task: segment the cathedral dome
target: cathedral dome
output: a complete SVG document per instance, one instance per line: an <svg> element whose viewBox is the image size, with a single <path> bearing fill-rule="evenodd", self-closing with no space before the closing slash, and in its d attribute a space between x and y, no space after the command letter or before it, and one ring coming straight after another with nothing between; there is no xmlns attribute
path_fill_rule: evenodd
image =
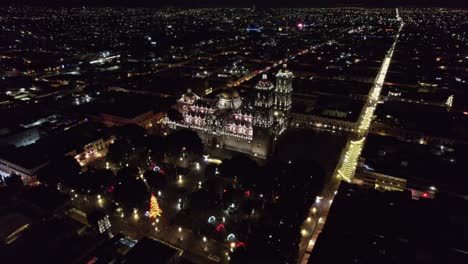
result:
<svg viewBox="0 0 468 264"><path fill-rule="evenodd" d="M240 107L242 102L242 100L237 90L233 89L226 89L217 95L218 99L218 108L223 109L236 109Z"/></svg>
<svg viewBox="0 0 468 264"><path fill-rule="evenodd" d="M240 98L240 96L237 90L233 89L226 89L218 95L220 98L230 100L236 99Z"/></svg>

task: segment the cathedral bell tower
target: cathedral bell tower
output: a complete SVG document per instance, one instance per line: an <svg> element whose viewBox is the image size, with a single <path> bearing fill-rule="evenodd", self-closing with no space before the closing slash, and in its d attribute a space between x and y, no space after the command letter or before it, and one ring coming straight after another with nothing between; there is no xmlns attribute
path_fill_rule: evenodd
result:
<svg viewBox="0 0 468 264"><path fill-rule="evenodd" d="M254 111L253 118L253 135L251 144L252 150L252 155L262 158L266 158L271 154L272 144L272 136L274 120L274 111L273 107L274 101L274 84L268 80L265 73L255 87L255 90L253 104Z"/></svg>
<svg viewBox="0 0 468 264"><path fill-rule="evenodd" d="M275 91L274 108L278 111L283 111L285 114L290 112L292 102L291 98L292 90L292 83L293 73L286 68L288 66L285 64L283 64L283 69L280 69L276 76L276 86Z"/></svg>
<svg viewBox="0 0 468 264"><path fill-rule="evenodd" d="M292 85L293 73L287 69L286 64L283 64L283 68L276 74L276 85L274 95L274 116L275 120L274 124L275 138L287 129L288 123L289 114L291 109L292 101L291 97L292 95Z"/></svg>
<svg viewBox="0 0 468 264"><path fill-rule="evenodd" d="M255 110L254 117L254 126L266 128L270 128L273 123L273 105L274 97L273 90L274 92L274 87L273 83L268 80L266 74L262 74L262 80L259 81L255 87L255 93L254 106Z"/></svg>

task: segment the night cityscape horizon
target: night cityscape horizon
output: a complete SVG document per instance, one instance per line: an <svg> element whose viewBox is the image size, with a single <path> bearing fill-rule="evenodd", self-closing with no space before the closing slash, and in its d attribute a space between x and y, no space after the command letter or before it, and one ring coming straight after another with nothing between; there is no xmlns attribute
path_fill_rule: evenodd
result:
<svg viewBox="0 0 468 264"><path fill-rule="evenodd" d="M461 1L419 0L404 1L344 0L248 1L50 0L5 1L0 6L0 263L167 264L213 263L272 264L373 263L468 264L468 29L468 4Z"/></svg>

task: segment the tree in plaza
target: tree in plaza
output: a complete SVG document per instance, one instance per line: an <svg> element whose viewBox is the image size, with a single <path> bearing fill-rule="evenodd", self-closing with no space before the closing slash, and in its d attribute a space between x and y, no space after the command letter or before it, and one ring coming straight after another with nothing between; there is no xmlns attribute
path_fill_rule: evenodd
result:
<svg viewBox="0 0 468 264"><path fill-rule="evenodd" d="M219 170L218 165L209 163L211 164L206 165L205 170L205 177L208 178L212 178L216 176L217 170L219 173Z"/></svg>
<svg viewBox="0 0 468 264"><path fill-rule="evenodd" d="M188 207L190 214L190 218L192 221L194 231L199 232L201 227L204 225L209 217L217 213L219 208L218 197L214 194L202 189L190 194L188 198L189 205Z"/></svg>
<svg viewBox="0 0 468 264"><path fill-rule="evenodd" d="M237 189L232 188L227 186L228 187L225 187L221 196L222 204L222 208L225 210L229 208L233 203L238 204L242 202L242 201L245 197L245 192L237 188Z"/></svg>
<svg viewBox="0 0 468 264"><path fill-rule="evenodd" d="M249 188L255 183L255 179L258 175L259 167L257 163L244 154L240 154L232 158L233 159L224 160L220 168L220 172L222 177L233 179L236 181L236 184L244 188L244 189Z"/></svg>
<svg viewBox="0 0 468 264"><path fill-rule="evenodd" d="M184 129L178 130L173 132L166 137L166 144L168 152L173 155L179 155L184 148L187 153L192 154L196 156L201 156L203 152L203 143L201 139L196 132L191 130Z"/></svg>
<svg viewBox="0 0 468 264"><path fill-rule="evenodd" d="M266 216L265 216L255 225L245 244L246 244L246 248L237 248L231 256L231 263L295 263L297 259L300 239L300 230L299 226L292 226L288 223L279 224L280 222L273 221Z"/></svg>
<svg viewBox="0 0 468 264"><path fill-rule="evenodd" d="M258 194L262 194L265 199L270 198L273 194L275 190L275 184L281 174L285 172L284 168L284 164L279 161L268 161L266 165L260 167L258 174L253 180L254 184L253 190Z"/></svg>
<svg viewBox="0 0 468 264"><path fill-rule="evenodd" d="M216 196L216 195L205 190L201 189L192 193L189 195L190 207L193 210L199 212L210 210L216 210L218 206L218 202L219 200Z"/></svg>
<svg viewBox="0 0 468 264"><path fill-rule="evenodd" d="M81 167L77 161L73 157L67 156L60 156L54 158L43 168L39 171L38 176L39 181L52 185L57 185L58 183L62 183L70 187L74 188L79 181L78 177L81 172Z"/></svg>
<svg viewBox="0 0 468 264"><path fill-rule="evenodd" d="M164 156L164 154L166 151L165 139L160 136L152 135L145 137L145 146L150 158L150 160L155 161L161 160Z"/></svg>
<svg viewBox="0 0 468 264"><path fill-rule="evenodd" d="M159 206L159 204L155 195L153 194L151 194L150 205L149 217L153 219L157 218L157 217L161 216L162 212L162 210Z"/></svg>
<svg viewBox="0 0 468 264"><path fill-rule="evenodd" d="M121 126L115 128L115 132L117 139L124 140L126 140L133 144L136 144L145 137L145 129L142 127L138 125L134 124L129 124Z"/></svg>
<svg viewBox="0 0 468 264"><path fill-rule="evenodd" d="M108 153L106 157L108 160L112 162L117 164L126 163L129 159L130 156L132 152L132 147L126 141L122 140L116 140L115 142L108 147Z"/></svg>
<svg viewBox="0 0 468 264"><path fill-rule="evenodd" d="M85 188L89 190L94 193L96 193L109 187L113 182L114 178L114 174L111 170L103 169L98 169L94 170L90 170L83 174L82 176L83 180L79 181L82 183L83 188Z"/></svg>
<svg viewBox="0 0 468 264"><path fill-rule="evenodd" d="M213 177L211 178L210 178L203 183L203 188L209 192L215 194L219 197L221 198L221 193L222 195L224 188L225 190L225 184L224 179L217 177Z"/></svg>
<svg viewBox="0 0 468 264"><path fill-rule="evenodd" d="M144 177L151 188L155 190L163 190L167 185L167 181L166 176L158 172L152 171L153 170L149 170L144 173Z"/></svg>
<svg viewBox="0 0 468 264"><path fill-rule="evenodd" d="M139 177L137 168L125 167L118 172L115 178L115 184L114 182L115 190L112 192L114 200L130 208L143 208L147 201L150 196L148 189L141 178Z"/></svg>
<svg viewBox="0 0 468 264"><path fill-rule="evenodd" d="M246 200L245 200L241 203L240 210L242 213L243 214L247 215L247 216L249 220L252 214L252 211L255 207L255 203L252 199L248 199Z"/></svg>

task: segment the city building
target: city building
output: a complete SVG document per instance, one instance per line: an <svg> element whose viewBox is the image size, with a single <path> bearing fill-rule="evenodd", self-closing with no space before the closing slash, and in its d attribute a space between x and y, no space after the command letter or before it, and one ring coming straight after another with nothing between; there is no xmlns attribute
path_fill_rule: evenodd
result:
<svg viewBox="0 0 468 264"><path fill-rule="evenodd" d="M465 234L467 228L460 228L459 222L466 220L466 214L462 212L467 206L463 199L447 196L430 199L413 200L408 191L384 192L348 183L342 181L334 199L324 227L317 239L310 257L307 263L435 263L466 263L468 259L466 252L467 246L464 240L460 238L460 233ZM340 249L338 255L335 249Z"/></svg>
<svg viewBox="0 0 468 264"><path fill-rule="evenodd" d="M129 112L127 111L114 111L111 113L103 112L90 118L94 120L102 123L109 127L116 126L120 126L128 124L135 124L141 126L145 128L149 128L153 126L157 122L164 117L163 113L155 113L151 110L135 113L133 110Z"/></svg>
<svg viewBox="0 0 468 264"><path fill-rule="evenodd" d="M22 179L25 185L35 184L37 173L40 169L47 165L52 157L61 155L73 157L83 166L89 162L96 159L107 155L108 146L114 142L114 138L103 125L89 122L78 125L54 135L50 135L37 141L36 143L0 153L0 174L2 182L7 177L13 174L19 175Z"/></svg>
<svg viewBox="0 0 468 264"><path fill-rule="evenodd" d="M125 255L125 263L130 264L138 264L147 262L152 263L170 264L174 264L179 263L181 256L183 252L182 250L173 246L158 240L152 239L145 237L138 241L136 245Z"/></svg>
<svg viewBox="0 0 468 264"><path fill-rule="evenodd" d="M36 148L31 147L30 146L19 148L4 154L0 155L0 177L2 182L8 177L14 174L20 176L26 186L27 185L35 184L38 171L45 166L46 166L49 161L48 157L41 151Z"/></svg>
<svg viewBox="0 0 468 264"><path fill-rule="evenodd" d="M197 132L205 144L215 147L228 149L248 154L256 157L267 158L273 149L273 144L277 136L281 134L287 127L291 104L292 82L293 74L284 67L276 74L277 86L269 81L265 73L262 78L255 86L250 96L242 97L235 88L224 89L218 93L202 97L194 93L190 89L177 101L176 108L182 115L182 120L169 120L168 124L171 129L186 128L191 129Z"/></svg>
<svg viewBox="0 0 468 264"><path fill-rule="evenodd" d="M0 146L12 146L17 147L26 146L34 143L41 138L41 130L37 127L31 127L29 128L19 128L15 130L4 129L0 130Z"/></svg>

